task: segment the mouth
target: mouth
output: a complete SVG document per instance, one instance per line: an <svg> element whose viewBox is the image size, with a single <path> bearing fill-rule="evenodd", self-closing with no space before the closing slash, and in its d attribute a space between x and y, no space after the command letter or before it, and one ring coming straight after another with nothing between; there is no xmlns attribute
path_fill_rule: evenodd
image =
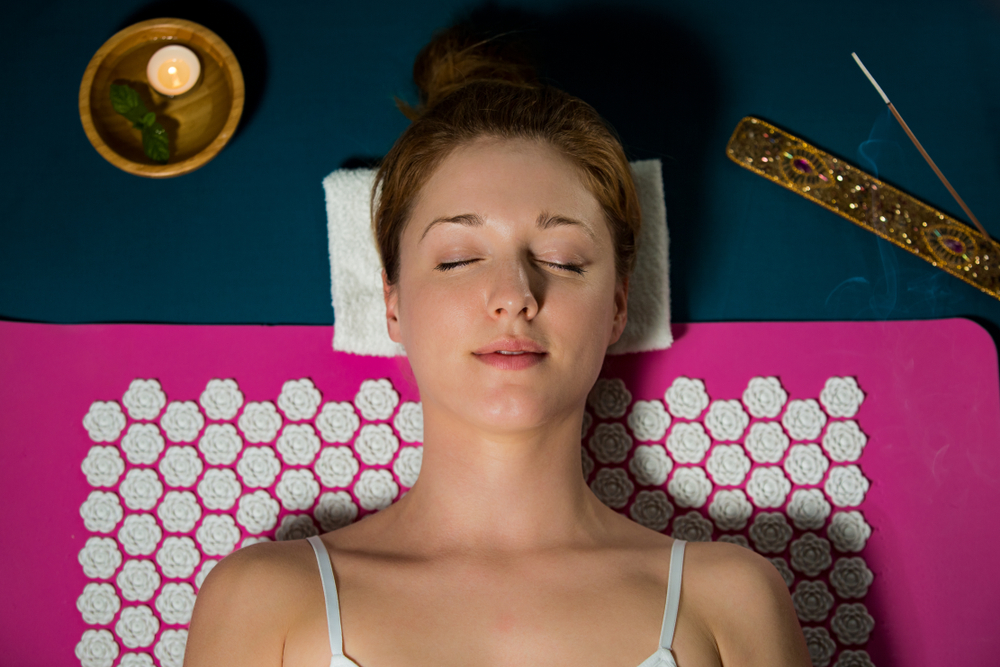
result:
<svg viewBox="0 0 1000 667"><path fill-rule="evenodd" d="M534 341L527 339L504 338L495 341L473 352L474 356L480 361L501 370L520 370L532 367L543 361L547 354L543 347Z"/></svg>
<svg viewBox="0 0 1000 667"><path fill-rule="evenodd" d="M542 362L547 355L544 353L537 353L522 351L496 351L488 353L479 353L475 354L476 359L495 368L502 370L523 370L534 366Z"/></svg>

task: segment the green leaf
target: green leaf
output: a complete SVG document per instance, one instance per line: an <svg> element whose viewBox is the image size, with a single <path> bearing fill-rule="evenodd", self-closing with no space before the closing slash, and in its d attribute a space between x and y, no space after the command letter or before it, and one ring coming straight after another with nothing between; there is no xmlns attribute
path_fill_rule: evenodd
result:
<svg viewBox="0 0 1000 667"><path fill-rule="evenodd" d="M134 109L142 104L137 92L130 87L125 85L118 85L112 84L110 87L110 94L112 105L116 112L126 116Z"/></svg>
<svg viewBox="0 0 1000 667"><path fill-rule="evenodd" d="M144 125L143 119L149 113L139 97L138 93L129 86L111 84L111 97L113 108L131 122L136 129L141 129Z"/></svg>
<svg viewBox="0 0 1000 667"><path fill-rule="evenodd" d="M143 117L146 115L147 111L144 105L140 101L139 105L133 108L128 113L124 114L125 118L132 122L135 127L139 129L143 128Z"/></svg>
<svg viewBox="0 0 1000 667"><path fill-rule="evenodd" d="M153 122L152 124L143 128L142 133L143 148L147 156L151 159L157 162L166 162L169 157L168 139L166 131L162 125L157 122Z"/></svg>
<svg viewBox="0 0 1000 667"><path fill-rule="evenodd" d="M111 100L114 109L132 123L135 129L141 130L144 151L149 158L157 162L166 162L169 157L169 142L165 128L156 121L156 114L147 110L136 91L129 86L111 84L110 89Z"/></svg>

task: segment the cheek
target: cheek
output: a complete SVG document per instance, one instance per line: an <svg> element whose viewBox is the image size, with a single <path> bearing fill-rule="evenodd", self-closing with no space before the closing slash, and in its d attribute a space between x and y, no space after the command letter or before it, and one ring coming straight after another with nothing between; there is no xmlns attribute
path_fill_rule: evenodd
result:
<svg viewBox="0 0 1000 667"><path fill-rule="evenodd" d="M423 401L451 406L455 397L469 397L469 389L466 385L467 374L455 371L462 367L464 355L472 342L479 340L468 294L461 298L452 289L446 290L436 287L409 284L401 293L399 316L401 340Z"/></svg>
<svg viewBox="0 0 1000 667"><path fill-rule="evenodd" d="M416 352L444 349L453 349L456 339L453 335L463 333L468 327L472 317L476 298L474 291L468 287L462 288L453 285L445 286L431 282L423 283L418 280L410 280L400 295L399 310L398 314L403 342L409 354L411 349Z"/></svg>
<svg viewBox="0 0 1000 667"><path fill-rule="evenodd" d="M562 290L558 288L551 290L547 297L547 303L550 319L553 325L565 330L567 334L575 333L574 338L585 339L605 337L611 327L614 314L614 294L612 284L603 281L598 284L589 285L584 289L570 289Z"/></svg>

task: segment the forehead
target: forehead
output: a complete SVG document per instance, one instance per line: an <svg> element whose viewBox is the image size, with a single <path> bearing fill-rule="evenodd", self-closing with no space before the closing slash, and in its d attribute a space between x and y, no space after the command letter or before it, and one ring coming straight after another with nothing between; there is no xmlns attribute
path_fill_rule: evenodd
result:
<svg viewBox="0 0 1000 667"><path fill-rule="evenodd" d="M605 227L601 206L587 187L582 169L545 141L524 139L506 140L483 138L456 148L444 159L423 186L416 200L407 228L408 233L422 234L425 227L437 218L470 214L476 214L487 220L514 222L530 221L533 225L540 213L563 216L581 221L597 234L600 227Z"/></svg>

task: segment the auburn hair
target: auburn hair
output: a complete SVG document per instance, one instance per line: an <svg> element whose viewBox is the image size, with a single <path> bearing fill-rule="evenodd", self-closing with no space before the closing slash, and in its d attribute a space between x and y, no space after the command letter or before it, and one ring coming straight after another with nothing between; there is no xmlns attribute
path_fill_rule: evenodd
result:
<svg viewBox="0 0 1000 667"><path fill-rule="evenodd" d="M420 102L416 108L397 101L400 108L412 121L380 164L371 196L373 232L389 284L395 286L399 277L401 235L421 188L450 151L481 138L543 140L550 144L583 170L586 185L600 205L613 236L616 258L616 270L620 281L628 278L633 267L641 221L640 207L631 169L616 133L588 103L538 80L532 67L522 57L497 40L477 41L454 29L439 34L418 54L414 66L414 80L420 92Z"/></svg>

